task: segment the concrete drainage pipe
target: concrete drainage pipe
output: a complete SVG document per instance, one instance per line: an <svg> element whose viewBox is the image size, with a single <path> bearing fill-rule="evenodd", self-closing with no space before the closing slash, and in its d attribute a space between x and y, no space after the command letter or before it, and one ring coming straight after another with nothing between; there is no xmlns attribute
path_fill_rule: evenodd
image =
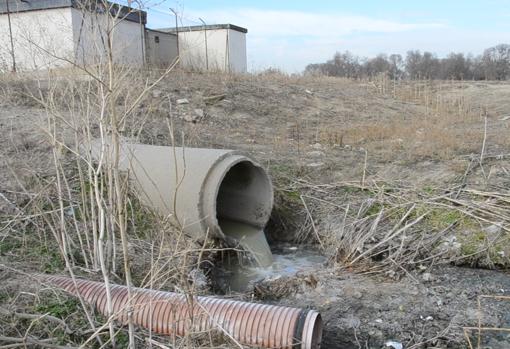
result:
<svg viewBox="0 0 510 349"><path fill-rule="evenodd" d="M268 348L287 348L316 349L320 348L322 333L322 322L320 314L316 311L287 307L259 304L208 297L196 297L190 298L180 294L136 288L132 288L132 317L134 323L159 334L184 336L191 333L201 333L209 331L216 331L225 335L244 345ZM76 296L82 297L84 301L92 305L101 313L108 316L106 291L104 283L76 279L76 286L71 278L51 276L43 278L48 282ZM127 286L111 285L111 297L114 319L122 325L128 322L128 307Z"/></svg>
<svg viewBox="0 0 510 349"><path fill-rule="evenodd" d="M250 158L242 153L231 150L188 148L180 148L122 143L120 165L122 170L128 170L142 201L146 204L158 210L161 214L170 216L174 223L186 233L198 239L202 239L206 236L222 238L233 243L239 242L239 225L250 227L253 231L261 231L264 248L269 249L262 231L269 219L273 204L273 190L271 181L265 170ZM110 153L112 149L106 144L96 142L92 148L92 153L96 160L101 158L101 153ZM267 259L258 264L266 265L271 264Z"/></svg>

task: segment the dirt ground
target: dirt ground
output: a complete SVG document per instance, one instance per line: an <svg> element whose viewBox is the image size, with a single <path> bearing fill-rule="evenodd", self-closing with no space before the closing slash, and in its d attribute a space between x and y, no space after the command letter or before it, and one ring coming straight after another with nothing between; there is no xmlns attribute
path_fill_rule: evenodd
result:
<svg viewBox="0 0 510 349"><path fill-rule="evenodd" d="M489 266L475 262L435 260L431 263L417 263L412 267L402 264L394 270L371 272L372 268L356 268L339 257L339 249L327 237L330 226L340 221L345 211L331 209L331 204L361 208L368 200L381 200L388 193L375 190L382 182L396 189L393 200L401 200L406 195L420 196L431 188L445 190L460 183L462 188L500 192L507 198L510 178L510 83L436 82L412 85L382 86L377 81L363 82L321 77L253 76L228 77L212 74L179 73L169 77L153 91L137 112L147 120L139 136L142 143L170 144L168 119L174 123L177 144L189 146L240 149L253 155L273 176L277 194L275 214L267 232L271 240L288 240L296 237L298 226L311 228L308 214L312 215L328 261L316 271L299 273L294 276L261 281L266 290L264 297L249 292L231 297L318 309L321 313L325 326L323 348L382 348L401 343L404 348L469 348L463 328L481 326L488 328L510 328L510 299L484 298L478 311L478 296L510 296L510 277L506 252L509 242L496 252L502 259ZM45 111L36 106L6 98L0 108L0 245L0 308L16 308L17 302L41 293L41 286L22 275L41 272L65 273L62 263L54 258L35 255L22 245L12 244L10 224L31 197L25 189L36 178L50 181L54 173L49 145L44 134ZM482 331L483 348L501 349L510 347L509 331ZM292 198L297 187L302 195L329 202L311 206L308 213ZM0 319L0 334L13 335L14 320ZM496 227L502 227L504 235L509 227L505 211ZM282 282L288 286L284 293L276 296L270 292ZM320 248L316 240L313 244L298 244L299 248ZM475 345L478 330L466 330ZM495 223L483 222L482 230L488 232ZM482 155L483 166L470 168ZM370 187L372 191L352 189L360 186ZM186 98L188 103L179 104L177 100ZM23 304L38 302L32 298Z"/></svg>

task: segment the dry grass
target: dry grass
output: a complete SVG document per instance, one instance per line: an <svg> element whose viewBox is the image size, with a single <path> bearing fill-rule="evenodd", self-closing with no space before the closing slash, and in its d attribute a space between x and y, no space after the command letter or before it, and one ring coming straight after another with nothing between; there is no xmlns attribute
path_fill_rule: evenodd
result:
<svg viewBox="0 0 510 349"><path fill-rule="evenodd" d="M419 115L405 112L396 117L387 120L383 115L367 122L348 122L340 126L323 126L318 131L318 141L329 146L361 146L373 153L383 155L385 160L392 160L396 154L408 160L412 160L428 158L437 159L451 159L460 154L469 154L479 151L484 137L484 119L488 116L488 136L494 146L509 147L510 141L507 135L509 130L507 123L501 123L497 115L489 115L486 106L472 102L461 92L450 92L456 85L445 83L427 81L402 82L394 83L385 80L377 82L382 86L375 85L374 89L385 96L391 97L404 103L421 107Z"/></svg>
<svg viewBox="0 0 510 349"><path fill-rule="evenodd" d="M508 189L501 182L490 183L491 179L485 178L484 189L478 189L476 184L466 185L485 173L477 158L465 170L464 174L451 182L438 185L417 186L412 183L386 182L360 177L358 181L342 181L330 183L320 183L311 178L289 178L280 185L287 206L282 214L293 212L296 221L301 222L295 228L300 239L304 241L315 240L328 251L340 268L347 268L365 272L387 273L396 277L408 274L411 270L430 267L439 263L452 263L488 268L506 267L509 263L510 211ZM491 167L490 160L486 160L485 169Z"/></svg>
<svg viewBox="0 0 510 349"><path fill-rule="evenodd" d="M262 145L269 146L274 153L303 155L310 144L319 143L329 148L346 149L362 148L367 150L373 160L381 161L437 159L444 160L452 159L459 155L479 152L484 135L484 122L487 111L486 106L472 102L465 96L451 93L445 87L438 89L433 83L415 82L416 87L401 83L392 87L396 90L381 89L371 83L357 82L339 78L304 76L290 76L274 72L247 76L177 72L164 79L157 89L159 97L147 99L139 113L148 117L145 127L141 132L142 140L149 143L168 143L168 136L158 131L164 127L164 118L170 114L174 116L178 127L185 136L185 140L190 146L241 147L252 151ZM508 147L510 141L506 135L508 125L489 113L487 135L493 147ZM206 110L206 119L198 121L199 125L181 122L185 115L193 114L193 107ZM205 103L207 98L218 94L225 95L224 99L214 103ZM179 106L172 103L178 98L188 98L192 104ZM226 128L232 130L228 135L221 131Z"/></svg>

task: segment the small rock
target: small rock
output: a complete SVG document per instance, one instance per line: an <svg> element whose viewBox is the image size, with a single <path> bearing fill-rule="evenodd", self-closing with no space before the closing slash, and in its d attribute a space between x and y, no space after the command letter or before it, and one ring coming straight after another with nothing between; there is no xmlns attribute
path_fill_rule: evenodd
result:
<svg viewBox="0 0 510 349"><path fill-rule="evenodd" d="M224 94L220 94L222 95L218 95L208 96L203 98L204 103L210 105L214 104L224 99L225 99L226 95Z"/></svg>
<svg viewBox="0 0 510 349"><path fill-rule="evenodd" d="M208 281L206 276L205 275L202 270L201 270L197 268L192 270L191 270L189 274L189 279L194 285L197 289L201 289L202 290L206 288L207 288Z"/></svg>
<svg viewBox="0 0 510 349"><path fill-rule="evenodd" d="M447 252L449 256L450 255L457 255L461 250L462 245L459 241L458 243L456 236L452 235L450 236L446 236L437 248L441 251Z"/></svg>
<svg viewBox="0 0 510 349"><path fill-rule="evenodd" d="M306 88L305 93L306 93L310 95L313 95L313 92L307 89Z"/></svg>
<svg viewBox="0 0 510 349"><path fill-rule="evenodd" d="M179 105L185 104L189 104L189 100L185 98L181 99L177 99L176 102Z"/></svg>
<svg viewBox="0 0 510 349"><path fill-rule="evenodd" d="M433 277L431 273L430 273L427 272L422 274L422 280L426 282L430 282L431 281Z"/></svg>
<svg viewBox="0 0 510 349"><path fill-rule="evenodd" d="M307 153L307 156L316 158L323 157L325 155L324 152L317 150L316 151L312 151Z"/></svg>
<svg viewBox="0 0 510 349"><path fill-rule="evenodd" d="M403 349L403 345L399 342L395 341L387 341L384 348L399 349Z"/></svg>
<svg viewBox="0 0 510 349"><path fill-rule="evenodd" d="M321 167L325 165L323 162L318 162L316 163L310 163L305 166L312 168L317 168Z"/></svg>
<svg viewBox="0 0 510 349"><path fill-rule="evenodd" d="M199 118L203 118L205 114L203 110L204 109L194 109L194 111L195 115Z"/></svg>
<svg viewBox="0 0 510 349"><path fill-rule="evenodd" d="M361 299L362 297L362 293L358 291L354 291L352 295L355 299Z"/></svg>
<svg viewBox="0 0 510 349"><path fill-rule="evenodd" d="M196 123L198 119L199 118L195 115L191 115L185 114L187 115L184 115L183 119L188 122Z"/></svg>
<svg viewBox="0 0 510 349"><path fill-rule="evenodd" d="M493 224L483 229L483 231L489 234L493 235L498 234L500 233L502 229L500 224Z"/></svg>

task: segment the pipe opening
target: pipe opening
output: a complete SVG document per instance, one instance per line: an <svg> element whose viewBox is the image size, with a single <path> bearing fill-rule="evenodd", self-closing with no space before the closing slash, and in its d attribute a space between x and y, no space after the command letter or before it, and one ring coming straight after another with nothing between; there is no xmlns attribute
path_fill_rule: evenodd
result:
<svg viewBox="0 0 510 349"><path fill-rule="evenodd" d="M221 221L233 221L250 225L257 228L263 229L269 218L272 207L272 188L270 180L264 170L250 161L245 160L236 164L229 169L221 182L217 196L216 203L216 215L221 229L222 227Z"/></svg>
<svg viewBox="0 0 510 349"><path fill-rule="evenodd" d="M228 243L239 246L248 251L260 266L268 266L272 264L272 256L263 229L271 214L273 195L271 181L264 170L249 160L244 160L233 165L226 173L220 185L216 200L216 216L218 224Z"/></svg>

